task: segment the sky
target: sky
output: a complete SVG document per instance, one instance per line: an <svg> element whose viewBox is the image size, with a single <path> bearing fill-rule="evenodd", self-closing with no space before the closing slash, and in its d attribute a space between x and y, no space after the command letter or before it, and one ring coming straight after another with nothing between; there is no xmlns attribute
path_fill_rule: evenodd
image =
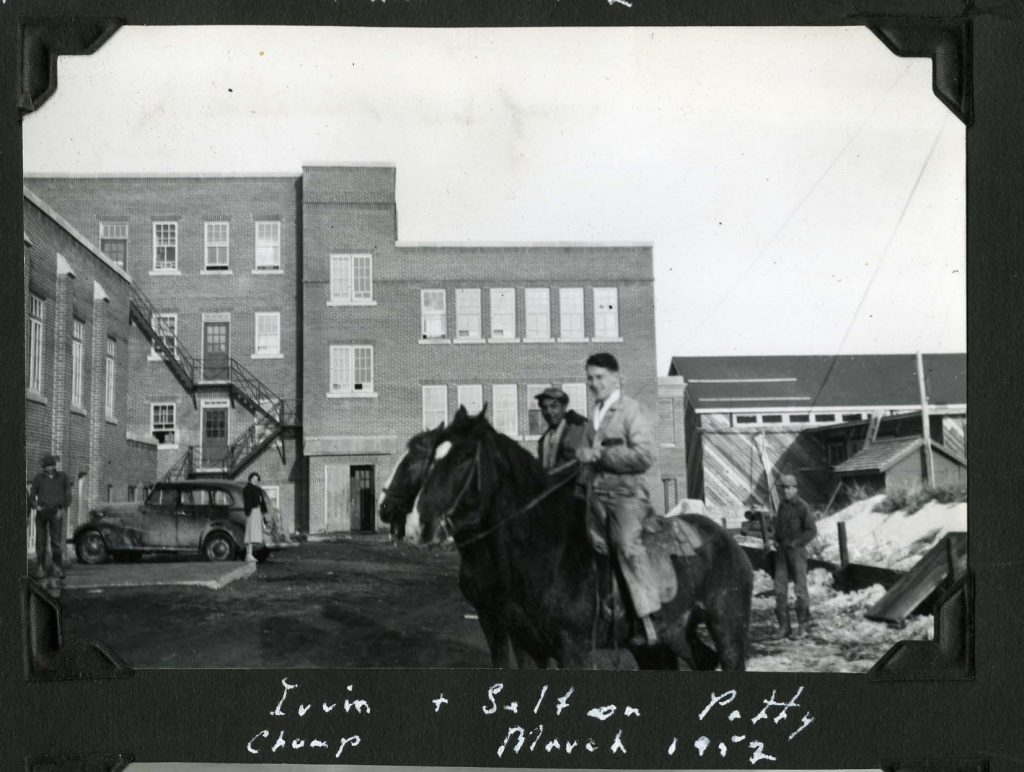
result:
<svg viewBox="0 0 1024 772"><path fill-rule="evenodd" d="M895 57L864 28L381 29L272 27L126 27L89 57L61 57L56 95L24 121L24 168L27 173L301 173L302 164L382 162L396 164L400 242L640 242L653 243L658 367L667 375L670 356L966 352L965 128L931 93L931 61Z"/></svg>

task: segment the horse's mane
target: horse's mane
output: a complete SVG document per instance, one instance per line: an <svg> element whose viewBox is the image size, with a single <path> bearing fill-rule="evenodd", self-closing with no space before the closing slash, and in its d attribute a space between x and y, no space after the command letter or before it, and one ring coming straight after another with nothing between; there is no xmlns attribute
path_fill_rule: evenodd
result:
<svg viewBox="0 0 1024 772"><path fill-rule="evenodd" d="M490 443L508 471L514 489L530 496L538 494L549 485L550 481L539 460L512 438L498 432L488 422L486 429Z"/></svg>

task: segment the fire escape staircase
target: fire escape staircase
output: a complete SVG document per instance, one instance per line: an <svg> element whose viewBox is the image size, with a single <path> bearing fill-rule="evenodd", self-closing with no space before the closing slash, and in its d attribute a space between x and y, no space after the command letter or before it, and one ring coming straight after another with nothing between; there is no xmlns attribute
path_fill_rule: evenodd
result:
<svg viewBox="0 0 1024 772"><path fill-rule="evenodd" d="M201 477L235 477L279 437L285 429L299 426L299 417L295 404L279 397L233 357L228 360L227 380L207 384L196 378L202 365L187 350L141 290L133 283L130 307L130 318L163 359L175 378L192 400L193 406L197 407L197 391L206 388L227 388L231 406L239 404L254 416L255 420L230 444L223 458L214 463L197 463L197 449L191 445L160 481Z"/></svg>

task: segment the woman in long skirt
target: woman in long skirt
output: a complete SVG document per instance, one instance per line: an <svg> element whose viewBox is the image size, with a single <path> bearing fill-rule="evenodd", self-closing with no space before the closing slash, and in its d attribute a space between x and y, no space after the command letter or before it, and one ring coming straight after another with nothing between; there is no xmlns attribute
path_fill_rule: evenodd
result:
<svg viewBox="0 0 1024 772"><path fill-rule="evenodd" d="M243 506L247 516L244 540L246 551L245 562L257 562L254 553L254 544L262 545L264 541L263 534L263 515L267 510L262 490L258 485L262 478L256 471L249 475L247 484L243 490Z"/></svg>

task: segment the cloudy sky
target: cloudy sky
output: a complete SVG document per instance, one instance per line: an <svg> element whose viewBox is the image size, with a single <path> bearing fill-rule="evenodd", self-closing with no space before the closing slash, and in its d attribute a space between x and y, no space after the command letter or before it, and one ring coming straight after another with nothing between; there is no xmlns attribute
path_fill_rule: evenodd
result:
<svg viewBox="0 0 1024 772"><path fill-rule="evenodd" d="M897 58L863 28L420 30L237 27L124 28L91 57L62 57L56 96L24 123L26 173L300 172L304 163L388 162L396 164L400 241L437 242L636 241L654 243L659 369L665 373L670 355L881 353L966 350L965 129L932 94L930 61Z"/></svg>

